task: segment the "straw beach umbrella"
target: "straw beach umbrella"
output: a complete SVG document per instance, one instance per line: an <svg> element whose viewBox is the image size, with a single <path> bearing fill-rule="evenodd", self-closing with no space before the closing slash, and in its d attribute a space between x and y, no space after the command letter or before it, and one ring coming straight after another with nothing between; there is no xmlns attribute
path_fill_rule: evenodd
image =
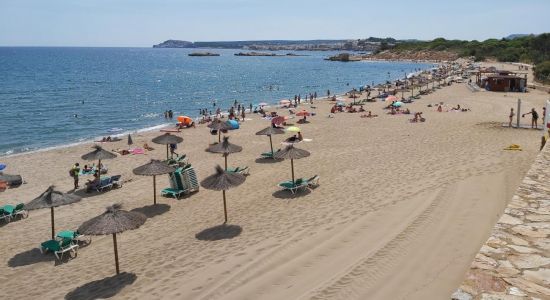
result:
<svg viewBox="0 0 550 300"><path fill-rule="evenodd" d="M241 152L243 148L240 146L233 144L229 143L228 139L230 138L225 136L224 135L223 141L220 143L213 145L212 145L207 149L209 152L216 153L222 153L225 159L225 170L227 170L227 157L230 153L234 153Z"/></svg>
<svg viewBox="0 0 550 300"><path fill-rule="evenodd" d="M256 132L256 135L265 135L269 136L271 152L272 154L274 153L273 148L272 139L272 135L279 134L284 134L284 130L283 130L279 128L274 128L273 126L269 126L269 127L263 129L263 130Z"/></svg>
<svg viewBox="0 0 550 300"><path fill-rule="evenodd" d="M129 230L136 229L145 223L147 217L141 213L122 210L120 204L114 204L106 209L104 213L85 222L78 228L78 232L85 235L107 235L112 234L113 238L113 242L115 259L116 273L119 274L119 265L117 243L116 234Z"/></svg>
<svg viewBox="0 0 550 300"><path fill-rule="evenodd" d="M169 151L168 148L170 144L178 144L182 142L183 142L183 138L173 135L172 136L169 132L164 134L156 137L152 139L153 143L166 145L166 156L167 160L169 159L168 155Z"/></svg>
<svg viewBox="0 0 550 300"><path fill-rule="evenodd" d="M25 208L28 210L40 209L45 208L50 208L51 212L51 220L52 240L55 236L54 213L54 208L59 206L66 205L80 201L82 197L75 195L63 193L58 191L54 190L55 186L50 186L45 192L25 205Z"/></svg>
<svg viewBox="0 0 550 300"><path fill-rule="evenodd" d="M230 126L225 122L220 121L222 120L216 119L211 122L211 123L207 125L208 128L219 131L218 132L218 142L221 142L221 131L224 130L229 130L230 128Z"/></svg>
<svg viewBox="0 0 550 300"><path fill-rule="evenodd" d="M310 152L297 148L295 148L293 144L290 144L284 149L274 154L275 159L291 159L292 181L293 185L295 181L294 168L293 160L295 159L299 159L304 158L310 156Z"/></svg>
<svg viewBox="0 0 550 300"><path fill-rule="evenodd" d="M241 185L245 181L246 177L243 175L236 173L228 172L224 170L218 165L216 167L216 173L207 177L201 182L201 186L207 189L218 191L222 191L223 199L225 223L227 223L227 214L226 195L225 191L234 187Z"/></svg>
<svg viewBox="0 0 550 300"><path fill-rule="evenodd" d="M94 145L93 147L95 150L82 156L81 158L85 160L91 161L92 160L98 160L98 173L100 177L101 175L101 160L112 159L118 157L113 153L103 149L102 147L98 145Z"/></svg>
<svg viewBox="0 0 550 300"><path fill-rule="evenodd" d="M155 206L156 204L156 176L170 173L175 171L175 169L164 162L158 160L150 159L152 160L148 163L132 170L135 175L149 176L153 176L153 183L154 201Z"/></svg>

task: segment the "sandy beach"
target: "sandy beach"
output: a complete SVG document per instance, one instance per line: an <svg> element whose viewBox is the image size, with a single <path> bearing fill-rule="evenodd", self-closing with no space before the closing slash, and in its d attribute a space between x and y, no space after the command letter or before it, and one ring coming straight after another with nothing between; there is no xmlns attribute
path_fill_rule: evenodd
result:
<svg viewBox="0 0 550 300"><path fill-rule="evenodd" d="M320 176L320 187L294 195L279 190L277 183L290 178L290 162L258 160L259 154L269 150L269 138L254 134L271 123L252 114L239 130L229 132L230 141L243 147L243 152L229 155L229 166L249 166L250 174L243 185L228 191L229 228L218 227L224 222L221 193L203 189L180 200L158 196L158 207L152 207L152 178L133 175L131 170L149 161L165 158L165 148L150 141L161 132L149 132L132 135L136 146L146 142L156 149L143 155L128 155L105 161L111 175L122 174L123 187L102 193L75 192L84 197L81 202L56 208L56 229L75 229L85 221L102 213L108 205L121 202L126 210L139 209L149 215L146 223L138 229L120 234L118 243L121 271L129 273L118 280L108 279L115 274L111 236L94 236L91 245L79 249L77 258L58 262L53 255L42 255L37 247L50 236L50 213L48 209L31 211L27 219L0 225L0 282L8 299L88 299L113 295L115 299L448 299L460 284L473 259L539 151L541 130L503 128L510 110L521 97L525 113L533 106L540 112L548 95L538 90L522 93L471 92L464 83L444 87L407 106L413 112L422 111L426 123L409 123L410 115L387 115L382 101L363 105L379 118L360 118L358 113L339 113L328 119L331 103L324 101L302 107L318 114L309 118L311 124L297 124L308 141L299 143L296 147L310 151L312 156L294 162L297 177ZM92 143L77 146L2 158L9 167L5 173L22 175L27 184L0 193L0 205L29 202L53 184L61 191L72 193L72 179L66 173L75 162L86 163L79 156L91 151ZM213 173L216 164L223 165L223 156L204 151L218 137L210 135L204 124L177 134L185 139L176 152L186 153L200 180ZM441 102L448 111L458 104L469 112L440 112L426 105ZM202 240L203 231L212 228L217 233L216 240ZM169 187L168 176L157 176L157 187ZM107 150L127 147L124 141L104 145ZM289 134L272 136L277 149ZM509 144L520 144L524 151L503 151ZM530 117L521 120L528 125Z"/></svg>

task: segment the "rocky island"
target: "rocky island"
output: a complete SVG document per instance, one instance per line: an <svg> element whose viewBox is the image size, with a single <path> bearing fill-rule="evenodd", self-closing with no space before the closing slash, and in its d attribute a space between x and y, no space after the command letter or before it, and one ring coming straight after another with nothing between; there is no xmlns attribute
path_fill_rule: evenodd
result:
<svg viewBox="0 0 550 300"><path fill-rule="evenodd" d="M206 56L219 56L221 55L217 53L207 52L194 52L187 55L190 56L202 57Z"/></svg>
<svg viewBox="0 0 550 300"><path fill-rule="evenodd" d="M340 54L329 57L324 60L335 61L347 62L354 61L360 61L364 58L362 56L356 55L352 55L348 53L340 53Z"/></svg>
<svg viewBox="0 0 550 300"><path fill-rule="evenodd" d="M236 56L270 56L282 56L272 53L260 52L256 52L252 51L254 52L241 52L233 54Z"/></svg>
<svg viewBox="0 0 550 300"><path fill-rule="evenodd" d="M291 53L284 54L280 54L261 52L257 52L251 51L253 52L242 52L236 53L233 55L238 56L259 56L278 57L286 57L293 56L291 57L300 56L308 56L306 55L302 55Z"/></svg>

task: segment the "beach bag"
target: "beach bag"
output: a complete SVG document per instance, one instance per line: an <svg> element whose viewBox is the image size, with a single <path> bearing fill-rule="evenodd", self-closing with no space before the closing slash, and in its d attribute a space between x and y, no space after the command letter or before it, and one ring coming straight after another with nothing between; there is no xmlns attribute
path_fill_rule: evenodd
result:
<svg viewBox="0 0 550 300"><path fill-rule="evenodd" d="M74 168L71 168L69 171L69 175L70 177L74 177L75 173L74 175L75 171L74 173Z"/></svg>

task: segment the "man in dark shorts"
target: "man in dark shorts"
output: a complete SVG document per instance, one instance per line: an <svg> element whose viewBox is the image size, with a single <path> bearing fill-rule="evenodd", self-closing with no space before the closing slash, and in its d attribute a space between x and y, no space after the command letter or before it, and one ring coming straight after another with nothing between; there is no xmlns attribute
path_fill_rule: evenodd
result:
<svg viewBox="0 0 550 300"><path fill-rule="evenodd" d="M522 117L525 117L525 115L531 114L532 118L531 128L538 128L538 114L534 108L532 108L531 112L527 113L522 115Z"/></svg>

